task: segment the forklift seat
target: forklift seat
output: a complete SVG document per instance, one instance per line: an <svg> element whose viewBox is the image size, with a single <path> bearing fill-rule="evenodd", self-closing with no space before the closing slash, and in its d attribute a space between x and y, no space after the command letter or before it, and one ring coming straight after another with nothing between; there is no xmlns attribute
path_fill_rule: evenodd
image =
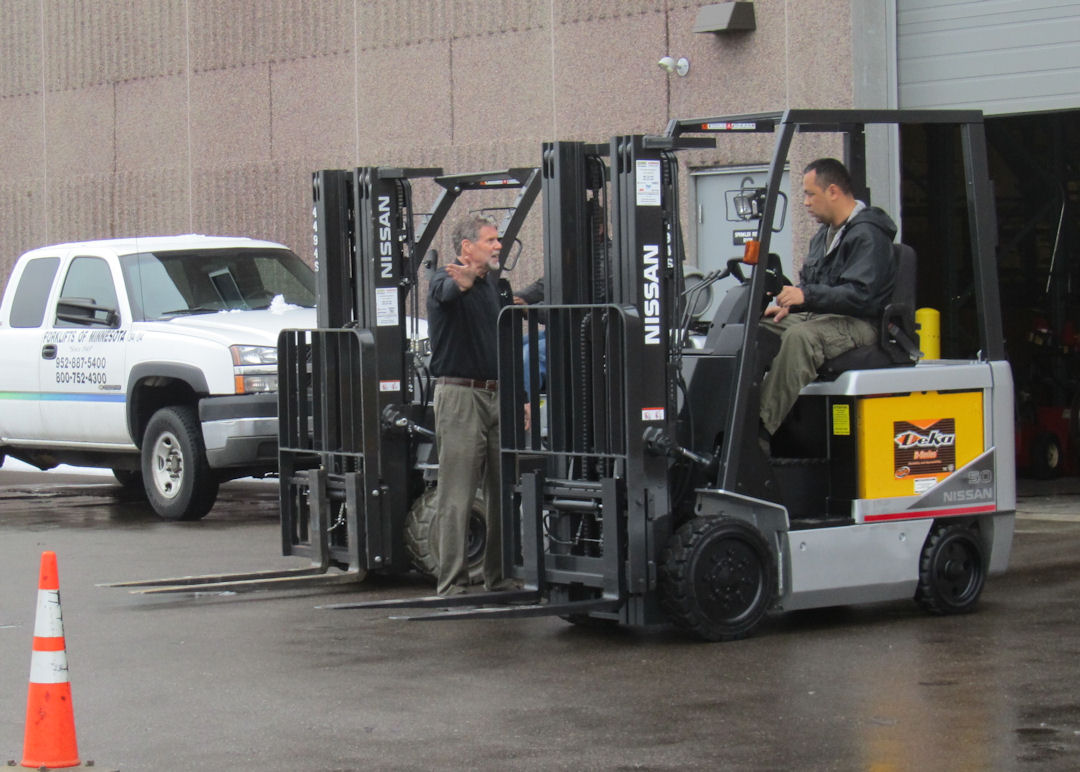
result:
<svg viewBox="0 0 1080 772"><path fill-rule="evenodd" d="M880 320L879 339L875 344L855 348L825 362L819 369L819 379L824 380L833 380L847 370L887 368L914 365L922 355L918 348L915 318L915 299L917 268L917 255L910 246L898 243L893 245L893 253L898 265L893 292Z"/></svg>

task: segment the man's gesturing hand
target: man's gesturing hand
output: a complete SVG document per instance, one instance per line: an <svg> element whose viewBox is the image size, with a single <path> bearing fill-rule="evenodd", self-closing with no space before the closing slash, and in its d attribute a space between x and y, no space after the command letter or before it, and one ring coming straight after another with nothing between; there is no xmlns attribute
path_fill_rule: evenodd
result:
<svg viewBox="0 0 1080 772"><path fill-rule="evenodd" d="M479 270L474 266L461 265L457 263L448 263L446 266L447 273L458 287L460 291L464 292L471 288L477 279L481 275Z"/></svg>

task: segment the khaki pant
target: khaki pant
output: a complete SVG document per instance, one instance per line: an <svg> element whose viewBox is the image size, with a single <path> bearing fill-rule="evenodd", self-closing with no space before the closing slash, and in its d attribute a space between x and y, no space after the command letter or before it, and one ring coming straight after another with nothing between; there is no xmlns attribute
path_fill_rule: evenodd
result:
<svg viewBox="0 0 1080 772"><path fill-rule="evenodd" d="M501 524L501 493L499 485L499 400L496 392L461 385L439 384L435 388L434 407L438 451L439 473L435 507L435 543L438 563L437 592L445 595L455 583L467 584L466 545L469 519L476 493L482 481L487 503L487 533L484 563L484 585L490 587L503 580Z"/></svg>
<svg viewBox="0 0 1080 772"><path fill-rule="evenodd" d="M879 335L872 324L862 319L836 314L818 314L801 312L790 314L777 323L769 319L761 319L760 328L780 336L780 349L769 368L761 390L760 419L770 435L775 433L794 404L802 387L816 379L818 369L824 362L854 348L875 343Z"/></svg>

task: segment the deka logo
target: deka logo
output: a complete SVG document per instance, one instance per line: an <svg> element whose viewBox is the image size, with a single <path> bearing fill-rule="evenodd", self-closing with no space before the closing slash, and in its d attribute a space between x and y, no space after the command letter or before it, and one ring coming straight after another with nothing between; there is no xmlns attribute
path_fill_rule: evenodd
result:
<svg viewBox="0 0 1080 772"><path fill-rule="evenodd" d="M896 435L894 439L897 448L936 448L955 445L955 433L947 433L934 429L926 434L911 430L904 431Z"/></svg>

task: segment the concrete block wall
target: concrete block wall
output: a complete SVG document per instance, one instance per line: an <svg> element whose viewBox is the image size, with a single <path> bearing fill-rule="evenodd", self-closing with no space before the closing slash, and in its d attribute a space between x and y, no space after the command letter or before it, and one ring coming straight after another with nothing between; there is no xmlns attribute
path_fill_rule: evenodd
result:
<svg viewBox="0 0 1080 772"><path fill-rule="evenodd" d="M701 0L46 0L7 0L0 6L0 272L5 279L14 257L28 248L66 240L191 232L248 235L282 241L307 259L310 255L310 172L370 164L441 166L449 173L538 163L541 142L557 138L602 141L615 133L660 132L671 117L852 105L851 13L844 0L755 0L757 30L749 33L696 34L691 31ZM758 144L689 153L682 159L686 168L767 161L772 142L764 136ZM522 232L526 247L515 285L535 279L542 267L539 211ZM666 74L656 64L664 54L691 59L687 77ZM420 209L434 199L435 186L420 184L416 193ZM798 149L795 166L819 151Z"/></svg>

